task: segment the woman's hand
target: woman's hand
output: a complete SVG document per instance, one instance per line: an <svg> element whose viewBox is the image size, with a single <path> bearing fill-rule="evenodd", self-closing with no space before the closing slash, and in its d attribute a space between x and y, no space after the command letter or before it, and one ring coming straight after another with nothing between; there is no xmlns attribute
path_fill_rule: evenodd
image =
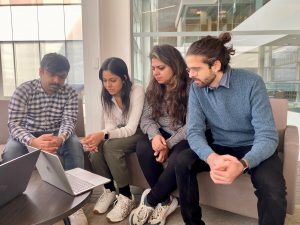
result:
<svg viewBox="0 0 300 225"><path fill-rule="evenodd" d="M169 150L166 142L165 138L160 135L156 135L152 140L152 148L154 151L154 156L156 157L156 161L162 163L167 159Z"/></svg>
<svg viewBox="0 0 300 225"><path fill-rule="evenodd" d="M152 140L152 149L156 152L162 151L161 150L166 148L167 145L166 142L165 138L160 135L156 135Z"/></svg>
<svg viewBox="0 0 300 225"><path fill-rule="evenodd" d="M100 131L102 132L93 133L88 135L80 141L83 146L85 149L86 150L91 152L96 151L97 153L98 149L98 146L104 138L104 132Z"/></svg>
<svg viewBox="0 0 300 225"><path fill-rule="evenodd" d="M159 151L156 157L156 161L162 163L163 163L167 160L168 156L168 155L169 150L167 146L166 148L161 150L162 151Z"/></svg>

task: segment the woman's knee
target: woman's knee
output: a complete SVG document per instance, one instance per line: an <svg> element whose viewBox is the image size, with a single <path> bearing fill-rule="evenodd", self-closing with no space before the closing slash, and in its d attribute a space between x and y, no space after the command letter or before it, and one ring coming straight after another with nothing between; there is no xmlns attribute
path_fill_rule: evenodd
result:
<svg viewBox="0 0 300 225"><path fill-rule="evenodd" d="M100 153L98 152L93 152L89 154L89 159L93 167L96 167L94 166L100 163Z"/></svg>
<svg viewBox="0 0 300 225"><path fill-rule="evenodd" d="M149 138L143 138L137 142L136 149L136 153L138 158L141 159L146 159L154 157L153 152L153 148L152 150L151 142L147 139Z"/></svg>
<svg viewBox="0 0 300 225"><path fill-rule="evenodd" d="M185 149L179 153L176 158L176 166L175 164L176 171L183 171L190 170L192 164L194 160L195 162L195 153L190 149Z"/></svg>

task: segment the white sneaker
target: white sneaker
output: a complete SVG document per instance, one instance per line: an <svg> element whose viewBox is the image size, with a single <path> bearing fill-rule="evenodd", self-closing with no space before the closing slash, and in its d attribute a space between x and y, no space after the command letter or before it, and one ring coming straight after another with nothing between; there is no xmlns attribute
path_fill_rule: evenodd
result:
<svg viewBox="0 0 300 225"><path fill-rule="evenodd" d="M104 189L104 191L100 197L98 199L94 207L93 212L99 214L103 214L103 213L107 212L108 209L113 203L116 199L116 192L114 191L111 192L109 189Z"/></svg>
<svg viewBox="0 0 300 225"><path fill-rule="evenodd" d="M80 209L73 214L69 216L70 224L73 225L88 225L88 222L83 210L84 209Z"/></svg>
<svg viewBox="0 0 300 225"><path fill-rule="evenodd" d="M178 202L176 198L172 198L171 196L171 202L165 205L163 205L160 203L156 206L152 214L148 220L147 224L152 225L164 225L166 221L166 219L171 213L175 211L178 205Z"/></svg>
<svg viewBox="0 0 300 225"><path fill-rule="evenodd" d="M107 214L106 218L111 222L119 222L125 219L130 213L135 206L135 203L133 195L132 194L132 199L130 199L127 197L121 194L119 194L116 198L115 204L112 210Z"/></svg>
<svg viewBox="0 0 300 225"><path fill-rule="evenodd" d="M150 189L146 189L142 194L140 203L138 207L132 211L129 217L129 224L132 225L142 225L146 223L148 219L151 215L154 209L155 208L145 205L145 198L150 191Z"/></svg>

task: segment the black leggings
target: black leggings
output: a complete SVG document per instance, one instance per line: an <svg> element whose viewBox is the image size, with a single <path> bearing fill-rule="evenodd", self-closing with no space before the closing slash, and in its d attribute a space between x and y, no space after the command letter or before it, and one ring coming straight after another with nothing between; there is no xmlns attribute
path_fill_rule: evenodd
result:
<svg viewBox="0 0 300 225"><path fill-rule="evenodd" d="M166 201L170 195L177 187L175 172L175 167L176 159L178 154L185 149L189 148L188 142L185 140L181 141L177 144L171 149L170 149L166 167L164 168L163 164L156 161L152 147L151 143L147 136L146 136L137 143L136 151L140 166L147 181L151 188L150 192L147 196L147 200L150 205L155 206L159 203Z"/></svg>

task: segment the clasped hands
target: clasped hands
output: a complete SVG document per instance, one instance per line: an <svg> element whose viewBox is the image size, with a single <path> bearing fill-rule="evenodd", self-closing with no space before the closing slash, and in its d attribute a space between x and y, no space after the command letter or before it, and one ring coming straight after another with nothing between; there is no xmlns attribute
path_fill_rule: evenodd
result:
<svg viewBox="0 0 300 225"><path fill-rule="evenodd" d="M210 176L214 183L219 184L230 184L241 174L243 170L243 166L239 160L235 157L230 155L219 155L215 153L211 153L207 158L207 162L210 167Z"/></svg>
<svg viewBox="0 0 300 225"><path fill-rule="evenodd" d="M62 144L64 140L63 138L59 136L55 136L52 134L44 134L36 138L32 138L30 142L30 146L46 151L52 153L56 153L56 152Z"/></svg>
<svg viewBox="0 0 300 225"><path fill-rule="evenodd" d="M156 157L156 161L161 163L165 162L168 157L169 148L168 147L165 138L160 135L156 135L152 140L151 145L152 143L152 148L154 152L154 156Z"/></svg>
<svg viewBox="0 0 300 225"><path fill-rule="evenodd" d="M97 152L98 150L98 146L100 143L104 138L104 132L98 132L90 134L85 137L80 141L86 151L93 152Z"/></svg>

